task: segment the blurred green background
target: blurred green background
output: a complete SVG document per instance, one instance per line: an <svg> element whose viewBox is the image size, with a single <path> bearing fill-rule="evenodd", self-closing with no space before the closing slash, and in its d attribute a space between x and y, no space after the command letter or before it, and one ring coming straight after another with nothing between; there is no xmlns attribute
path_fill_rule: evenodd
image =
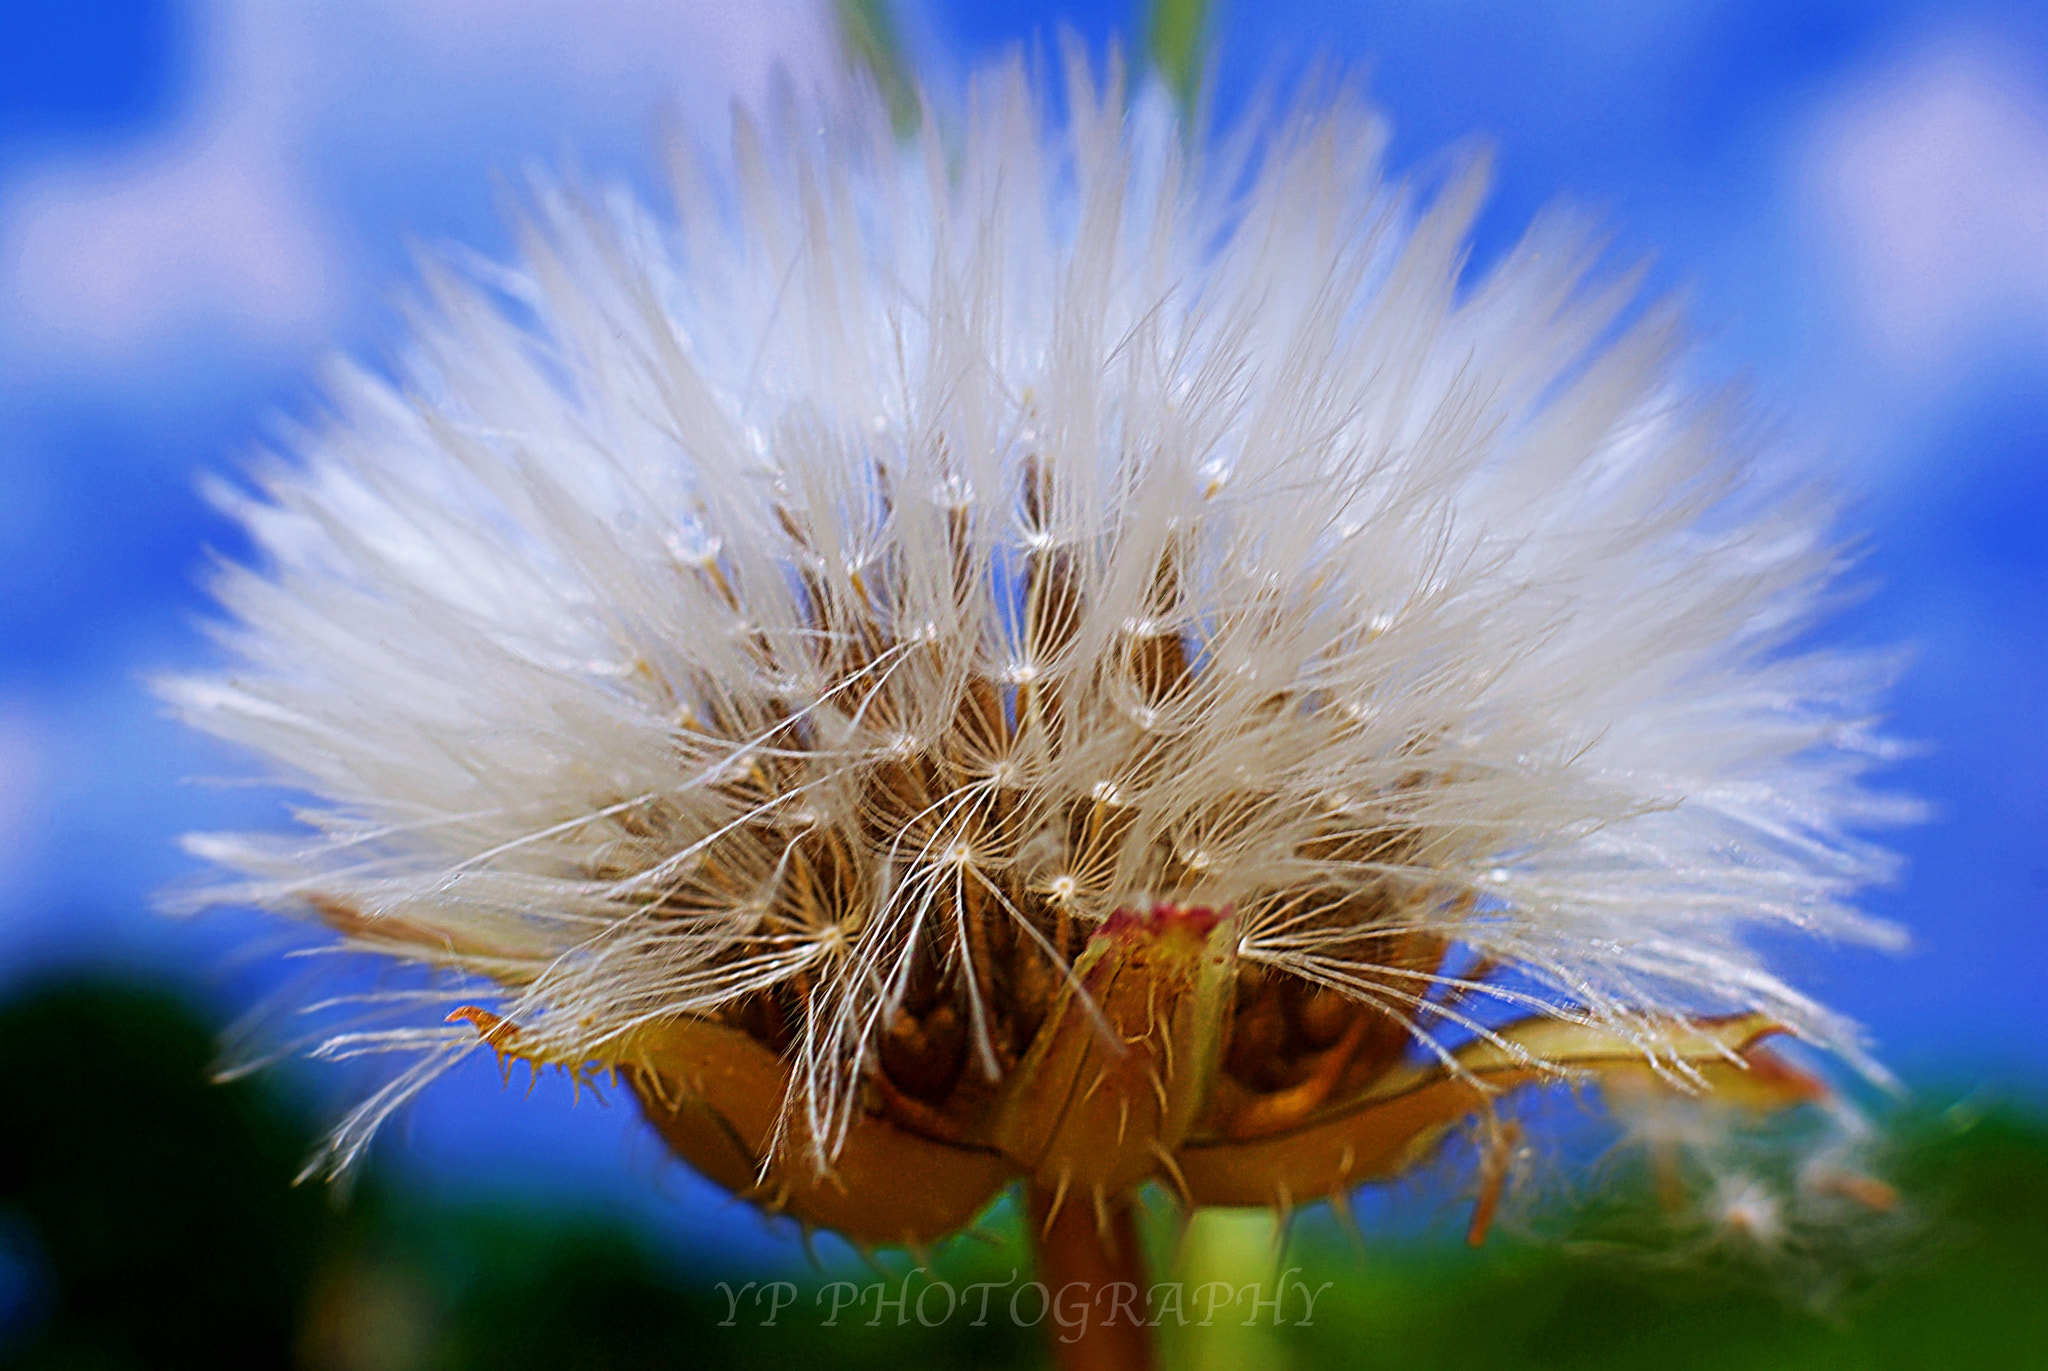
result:
<svg viewBox="0 0 2048 1371"><path fill-rule="evenodd" d="M0 1008L0 1060L8 1063L8 1106L0 1121L0 1365L24 1368L302 1367L314 1371L570 1371L575 1368L1026 1367L1042 1365L1041 1329L1010 1323L1004 1286L984 1327L934 1298L918 1316L918 1280L902 1313L862 1296L827 1327L833 1278L900 1293L910 1259L890 1252L874 1268L826 1252L826 1268L788 1273L796 1292L763 1302L713 1249L682 1258L653 1248L643 1227L558 1202L452 1203L373 1164L348 1196L290 1182L316 1137L283 1072L220 1087L206 1080L220 1026L165 992L101 978L30 986ZM1893 1121L1900 1143L1888 1174L1903 1190L1911 1221L1865 1261L1855 1285L1816 1303L1795 1272L1700 1259L1664 1264L1498 1233L1477 1253L1409 1236L1353 1247L1327 1222L1301 1224L1283 1258L1311 1290L1329 1281L1305 1327L1298 1298L1281 1317L1212 1299L1214 1325L1167 1331L1174 1365L1225 1368L2027 1368L2048 1365L2048 1120L1974 1098ZM958 1288L1027 1266L1014 1227L999 1211L985 1237L959 1239L931 1258L937 1276ZM1272 1281L1264 1217L1233 1239L1238 1278ZM1646 1192L1607 1197L1616 1213L1652 1203Z"/></svg>

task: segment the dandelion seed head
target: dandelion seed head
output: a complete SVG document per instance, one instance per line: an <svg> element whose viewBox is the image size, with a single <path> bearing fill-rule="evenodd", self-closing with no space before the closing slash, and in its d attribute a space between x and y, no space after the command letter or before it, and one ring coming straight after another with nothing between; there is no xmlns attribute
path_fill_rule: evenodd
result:
<svg viewBox="0 0 2048 1371"><path fill-rule="evenodd" d="M874 1109L953 1118L975 1072L999 1082L1024 1069L1098 931L1155 906L1229 924L1217 1071L1246 1111L1323 1077L1340 1092L1494 1043L1540 1057L1502 1025L1530 1016L1614 1034L1654 1064L1699 1016L1755 1013L1860 1061L1854 1028L1777 976L1754 947L1773 928L1883 943L1853 895L1891 867L1862 831L1899 811L1864 785L1871 747L1846 745L1887 664L1798 646L1837 565L1824 499L1746 467L1718 405L1686 391L1675 324L1593 270L1590 233L1555 215L1473 284L1459 283L1484 176L1471 171L1429 198L1382 179L1380 126L1350 94L1325 92L1194 151L1163 98L1071 71L1059 120L1015 64L982 79L961 122L901 145L878 99L738 124L731 160L684 158L674 218L541 189L519 267L482 282L436 269L401 379L342 370L331 420L226 496L259 552L217 580L233 669L164 686L192 723L263 755L308 797L297 833L199 839L194 849L239 876L210 895L298 914L436 978L375 1041L337 1031L325 1051L419 1054L339 1136L345 1161L389 1111L480 1038L447 1012L482 1002L530 1061L620 1066L652 1030L737 1034L787 1074L772 1142L829 1171ZM1129 924L1148 937L1208 935L1162 916Z"/></svg>
<svg viewBox="0 0 2048 1371"><path fill-rule="evenodd" d="M1720 1229L1729 1236L1765 1248L1773 1247L1785 1238L1785 1225L1776 1195L1764 1183L1748 1177L1729 1177L1719 1182L1710 1207Z"/></svg>

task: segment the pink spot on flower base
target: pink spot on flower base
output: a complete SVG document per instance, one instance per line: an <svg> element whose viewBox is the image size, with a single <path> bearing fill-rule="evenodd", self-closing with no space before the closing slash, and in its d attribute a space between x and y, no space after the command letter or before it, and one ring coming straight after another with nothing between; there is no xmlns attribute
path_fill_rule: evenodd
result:
<svg viewBox="0 0 2048 1371"><path fill-rule="evenodd" d="M1095 937L1160 937L1172 932L1183 932L1199 940L1204 939L1229 913L1228 909L1220 910L1202 906L1185 907L1166 903L1156 903L1147 911L1119 908L1102 924Z"/></svg>

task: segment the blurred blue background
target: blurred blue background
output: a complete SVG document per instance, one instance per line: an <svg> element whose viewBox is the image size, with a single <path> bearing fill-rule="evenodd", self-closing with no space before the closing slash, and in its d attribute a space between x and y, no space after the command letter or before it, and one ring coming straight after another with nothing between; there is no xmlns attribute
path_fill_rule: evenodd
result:
<svg viewBox="0 0 2048 1371"><path fill-rule="evenodd" d="M275 795L187 781L237 770L159 715L143 676L208 659L198 581L209 548L234 555L239 535L197 499L194 476L258 451L273 417L312 409L324 355L391 348L412 244L506 248L498 174L563 162L652 185L665 129L719 137L729 100L762 91L778 64L802 77L836 62L831 15L798 0L302 0L7 0L0 31L0 993L69 968L107 969L182 982L225 1015L279 978L266 925L232 913L183 924L151 913L151 894L190 870L174 843L181 830L274 823ZM1794 459L1829 465L1850 499L1847 528L1867 537L1860 597L1829 630L1844 641L1911 644L1919 658L1892 699L1894 735L1925 745L1886 778L1936 806L1935 822L1895 836L1910 874L1869 902L1915 935L1906 957L1791 949L1807 984L1869 1025L1882 1057L1925 1091L2048 1097L2048 1090L2048 164L2048 8L1951 0L1407 0L1226 0L1215 21L1223 108L1278 65L1327 52L1360 71L1392 124L1394 170L1427 170L1444 151L1480 138L1496 149L1499 188L1480 230L1482 261L1557 198L1594 210L1612 229L1618 262L1653 255L1655 287L1687 291L1703 340L1702 375L1747 378ZM555 1081L524 1101L480 1061L440 1087L380 1146L396 1169L446 1191L556 1196L647 1217L672 1241L746 1241L774 1261L794 1248L660 1158L627 1109L576 1107ZM979 57L1065 22L1099 45L1136 33L1136 6L923 0L898 11L916 65L943 87Z"/></svg>

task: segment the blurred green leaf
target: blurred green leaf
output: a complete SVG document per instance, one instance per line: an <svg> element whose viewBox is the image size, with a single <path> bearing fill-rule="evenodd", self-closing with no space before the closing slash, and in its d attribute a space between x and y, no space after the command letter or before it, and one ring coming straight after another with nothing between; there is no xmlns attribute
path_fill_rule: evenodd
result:
<svg viewBox="0 0 2048 1371"><path fill-rule="evenodd" d="M291 1181L313 1138L269 1093L252 1083L216 1089L204 1079L214 1052L212 1031L188 1007L165 993L122 985L72 984L32 992L0 1008L0 1060L6 1061L7 1104L0 1116L0 1205L33 1229L50 1271L50 1300L13 1364L25 1367L94 1366L201 1367L287 1365L299 1319L301 1298L330 1218L317 1191L292 1189Z"/></svg>
<svg viewBox="0 0 2048 1371"><path fill-rule="evenodd" d="M911 75L899 29L890 10L889 0L835 0L838 27L848 55L865 69L884 98L897 134L906 135L917 129L919 118L916 84Z"/></svg>
<svg viewBox="0 0 2048 1371"><path fill-rule="evenodd" d="M1145 38L1147 55L1185 114L1194 113L1207 66L1212 7L1210 0L1152 0Z"/></svg>

